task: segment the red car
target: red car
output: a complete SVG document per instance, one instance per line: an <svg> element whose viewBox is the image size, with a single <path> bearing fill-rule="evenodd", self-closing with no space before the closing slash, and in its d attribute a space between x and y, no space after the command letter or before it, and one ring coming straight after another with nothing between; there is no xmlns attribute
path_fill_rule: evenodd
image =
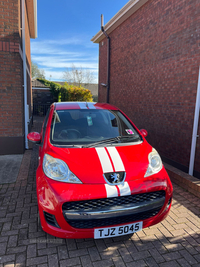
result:
<svg viewBox="0 0 200 267"><path fill-rule="evenodd" d="M52 104L46 116L41 133L32 132L28 134L28 140L39 144L39 164L36 175L37 185L37 196L41 226L46 233L62 238L102 238L118 236L133 233L160 222L168 215L171 205L173 187L157 151L149 145L145 138L148 133L144 130L139 130L123 112L114 106L107 104L80 102L61 102Z"/></svg>

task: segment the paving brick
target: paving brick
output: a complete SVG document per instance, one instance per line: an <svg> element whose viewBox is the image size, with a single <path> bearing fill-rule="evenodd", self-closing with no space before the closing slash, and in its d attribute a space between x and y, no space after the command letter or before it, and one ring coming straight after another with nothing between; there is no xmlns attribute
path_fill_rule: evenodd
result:
<svg viewBox="0 0 200 267"><path fill-rule="evenodd" d="M40 264L36 266L38 267L49 267L49 266L46 262L45 264Z"/></svg>
<svg viewBox="0 0 200 267"><path fill-rule="evenodd" d="M141 243L137 244L137 249L142 252L143 251L148 250L152 248L154 248L154 246L152 242L143 242L145 243Z"/></svg>
<svg viewBox="0 0 200 267"><path fill-rule="evenodd" d="M190 267L191 265L183 258L179 259L176 261L181 265L179 266L186 267Z"/></svg>
<svg viewBox="0 0 200 267"><path fill-rule="evenodd" d="M67 239L66 241L68 250L73 250L77 249L77 247L76 243L74 239Z"/></svg>
<svg viewBox="0 0 200 267"><path fill-rule="evenodd" d="M120 254L123 259L123 260L125 263L133 261L132 260L132 259L131 255L127 249L125 248L120 248L119 251Z"/></svg>
<svg viewBox="0 0 200 267"><path fill-rule="evenodd" d="M15 260L15 254L11 254L13 255L5 255L0 257L0 264L7 263Z"/></svg>
<svg viewBox="0 0 200 267"><path fill-rule="evenodd" d="M8 262L7 264L6 262L6 265L3 266L10 267L15 267L15 263L13 262Z"/></svg>
<svg viewBox="0 0 200 267"><path fill-rule="evenodd" d="M33 222L35 223L29 223L29 233L33 233L37 231L37 222Z"/></svg>
<svg viewBox="0 0 200 267"><path fill-rule="evenodd" d="M196 241L192 236L189 235L184 238L188 241L188 244L189 242L191 246L199 246L199 243L197 242Z"/></svg>
<svg viewBox="0 0 200 267"><path fill-rule="evenodd" d="M17 253L16 258L16 267L22 267L20 266L25 267L26 265L26 259L27 257L26 252L22 252L24 253Z"/></svg>
<svg viewBox="0 0 200 267"><path fill-rule="evenodd" d="M88 248L88 251L92 261L96 261L101 259L100 256L100 255L96 247L91 247L93 248Z"/></svg>
<svg viewBox="0 0 200 267"><path fill-rule="evenodd" d="M68 252L67 247L66 245L61 245L63 246L58 246L58 254L59 260L67 259L69 256Z"/></svg>
<svg viewBox="0 0 200 267"><path fill-rule="evenodd" d="M178 251L183 249L184 247L180 244L170 244L172 245L168 245L164 246L166 247L168 251Z"/></svg>
<svg viewBox="0 0 200 267"><path fill-rule="evenodd" d="M181 243L184 248L192 255L194 255L198 253L196 249L198 247L194 247L191 245L186 241L185 241Z"/></svg>
<svg viewBox="0 0 200 267"><path fill-rule="evenodd" d="M56 254L50 254L52 255L48 255L48 267L59 267L58 259L58 255Z"/></svg>
<svg viewBox="0 0 200 267"><path fill-rule="evenodd" d="M91 259L89 255L84 255L86 256L82 256L80 257L82 265L82 266L93 267L93 265L91 261Z"/></svg>
<svg viewBox="0 0 200 267"><path fill-rule="evenodd" d="M109 267L113 267L114 265L113 261L111 260L100 260L102 261L97 261L93 262L93 266L96 267L100 267L104 266Z"/></svg>
<svg viewBox="0 0 200 267"><path fill-rule="evenodd" d="M2 237L0 235L0 243L7 243L8 239L8 236Z"/></svg>
<svg viewBox="0 0 200 267"><path fill-rule="evenodd" d="M180 267L180 265L175 261L168 261L170 262L165 262L160 265L163 267L173 267L171 266L176 267Z"/></svg>
<svg viewBox="0 0 200 267"><path fill-rule="evenodd" d="M100 252L104 251L107 247L106 246L103 240L98 239L94 241L96 242L95 243L98 250ZM116 239L115 241L117 241Z"/></svg>
<svg viewBox="0 0 200 267"><path fill-rule="evenodd" d="M27 239L28 237L28 228L24 228L26 229L20 229L19 232L19 239Z"/></svg>
<svg viewBox="0 0 200 267"><path fill-rule="evenodd" d="M126 266L122 258L123 257L113 257L114 266L117 267L126 267Z"/></svg>
<svg viewBox="0 0 200 267"><path fill-rule="evenodd" d="M161 256L157 249L150 249L149 251L151 255L155 260L157 263L161 263L165 261L162 255Z"/></svg>
<svg viewBox="0 0 200 267"><path fill-rule="evenodd" d="M182 250L178 252L180 253L180 254L184 259L185 257L185 259L188 263L192 265L193 264L197 263L197 262L193 256L186 250Z"/></svg>
<svg viewBox="0 0 200 267"><path fill-rule="evenodd" d="M3 255L7 254L6 253L6 245L8 245L4 243L0 243L0 256Z"/></svg>
<svg viewBox="0 0 200 267"><path fill-rule="evenodd" d="M124 243L129 252L133 252L131 253L137 252L137 248L136 247L131 240L127 240L129 241L125 241Z"/></svg>
<svg viewBox="0 0 200 267"><path fill-rule="evenodd" d="M194 258L198 261L196 262L200 262L200 254L196 255L194 255Z"/></svg>
<svg viewBox="0 0 200 267"><path fill-rule="evenodd" d="M152 267L158 267L159 266L156 262L154 258L150 257L146 259L145 260L145 264L146 262L147 266Z"/></svg>
<svg viewBox="0 0 200 267"><path fill-rule="evenodd" d="M20 253L26 251L27 247L25 246L19 246L15 247L9 248L7 250L7 254Z"/></svg>
<svg viewBox="0 0 200 267"><path fill-rule="evenodd" d="M137 261L137 260L144 259L150 257L150 253L147 251L142 251L144 252L131 253L132 258Z"/></svg>
<svg viewBox="0 0 200 267"><path fill-rule="evenodd" d="M127 241L123 242L117 242L107 243L106 246L109 250L115 250L125 247L124 243L127 242Z"/></svg>
<svg viewBox="0 0 200 267"><path fill-rule="evenodd" d="M1 232L1 236L6 236L17 235L18 234L18 230L14 230L10 231L7 231Z"/></svg>
<svg viewBox="0 0 200 267"><path fill-rule="evenodd" d="M11 222L6 222L8 223L4 223L2 231L7 231L11 230Z"/></svg>
<svg viewBox="0 0 200 267"><path fill-rule="evenodd" d="M112 257L119 256L119 254L118 250L110 250L108 249L102 252L100 252L101 259L105 260L106 259L112 259Z"/></svg>
<svg viewBox="0 0 200 267"><path fill-rule="evenodd" d="M72 257L77 257L85 255L89 254L88 253L87 249L76 249L78 250L70 251L69 250L69 255L70 259Z"/></svg>
<svg viewBox="0 0 200 267"><path fill-rule="evenodd" d="M9 236L8 246L6 247L16 247L17 246L18 236L14 235L16 236Z"/></svg>
<svg viewBox="0 0 200 267"><path fill-rule="evenodd" d="M85 248L93 247L95 244L94 240L90 240L90 241L81 242L77 243L77 245L78 249Z"/></svg>
<svg viewBox="0 0 200 267"><path fill-rule="evenodd" d="M147 266L147 265L144 260L137 260L139 261L129 262L131 263L126 263L126 266L129 267L143 267Z"/></svg>
<svg viewBox="0 0 200 267"><path fill-rule="evenodd" d="M181 256L179 252L169 252L171 253L163 254L163 258L167 261L174 260L181 258Z"/></svg>
<svg viewBox="0 0 200 267"><path fill-rule="evenodd" d="M61 260L60 263L60 267L67 267L65 266L69 267L72 266L76 266L80 264L80 259L78 258L70 258L72 259Z"/></svg>
<svg viewBox="0 0 200 267"><path fill-rule="evenodd" d="M36 252L37 254L36 249L36 244L31 244L33 245L28 245L27 248L27 258L37 257L36 256Z"/></svg>
<svg viewBox="0 0 200 267"><path fill-rule="evenodd" d="M40 257L36 257L27 259L26 264L26 266L38 265L39 264L46 263L48 261L47 256L44 256Z"/></svg>
<svg viewBox="0 0 200 267"><path fill-rule="evenodd" d="M53 254L57 253L57 251L55 247L51 248L41 249L38 250L38 256L50 255Z"/></svg>

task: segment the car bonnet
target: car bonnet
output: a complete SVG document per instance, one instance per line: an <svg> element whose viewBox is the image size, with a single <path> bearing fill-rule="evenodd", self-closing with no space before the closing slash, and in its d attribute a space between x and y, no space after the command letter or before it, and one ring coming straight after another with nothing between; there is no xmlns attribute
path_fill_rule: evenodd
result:
<svg viewBox="0 0 200 267"><path fill-rule="evenodd" d="M51 155L56 158L63 160L68 166L71 171L85 184L105 184L106 182L104 176L105 173L125 172L126 180L127 181L143 178L146 171L148 167L148 155L152 150L152 148L146 141L142 143L137 145L115 146L105 146L107 147L100 146L89 148L64 148L51 146L51 149L47 153Z"/></svg>

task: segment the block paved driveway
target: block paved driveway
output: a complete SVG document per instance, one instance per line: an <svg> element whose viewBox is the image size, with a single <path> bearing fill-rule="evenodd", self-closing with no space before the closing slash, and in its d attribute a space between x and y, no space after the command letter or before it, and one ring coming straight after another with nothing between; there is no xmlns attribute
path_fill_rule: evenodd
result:
<svg viewBox="0 0 200 267"><path fill-rule="evenodd" d="M38 147L33 145L33 149L25 152L19 174L16 183L3 185L0 186L0 267L7 266L15 266L19 267L26 266L54 267L77 266L111 267L152 266L172 267L179 266L200 266L200 199L190 194L174 184L174 193L173 204L169 216L161 223L130 236L119 237L100 240L86 239L58 239L43 232L37 222L37 202L36 195L35 174L37 166L37 157ZM38 124L36 122L33 127L37 128Z"/></svg>

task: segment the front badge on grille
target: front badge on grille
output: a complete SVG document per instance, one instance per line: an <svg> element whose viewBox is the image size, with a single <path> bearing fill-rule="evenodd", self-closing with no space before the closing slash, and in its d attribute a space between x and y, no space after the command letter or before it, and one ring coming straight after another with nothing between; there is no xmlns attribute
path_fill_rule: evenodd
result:
<svg viewBox="0 0 200 267"><path fill-rule="evenodd" d="M107 183L111 185L116 185L124 182L125 178L125 172L112 172L110 173L104 173L104 177Z"/></svg>

